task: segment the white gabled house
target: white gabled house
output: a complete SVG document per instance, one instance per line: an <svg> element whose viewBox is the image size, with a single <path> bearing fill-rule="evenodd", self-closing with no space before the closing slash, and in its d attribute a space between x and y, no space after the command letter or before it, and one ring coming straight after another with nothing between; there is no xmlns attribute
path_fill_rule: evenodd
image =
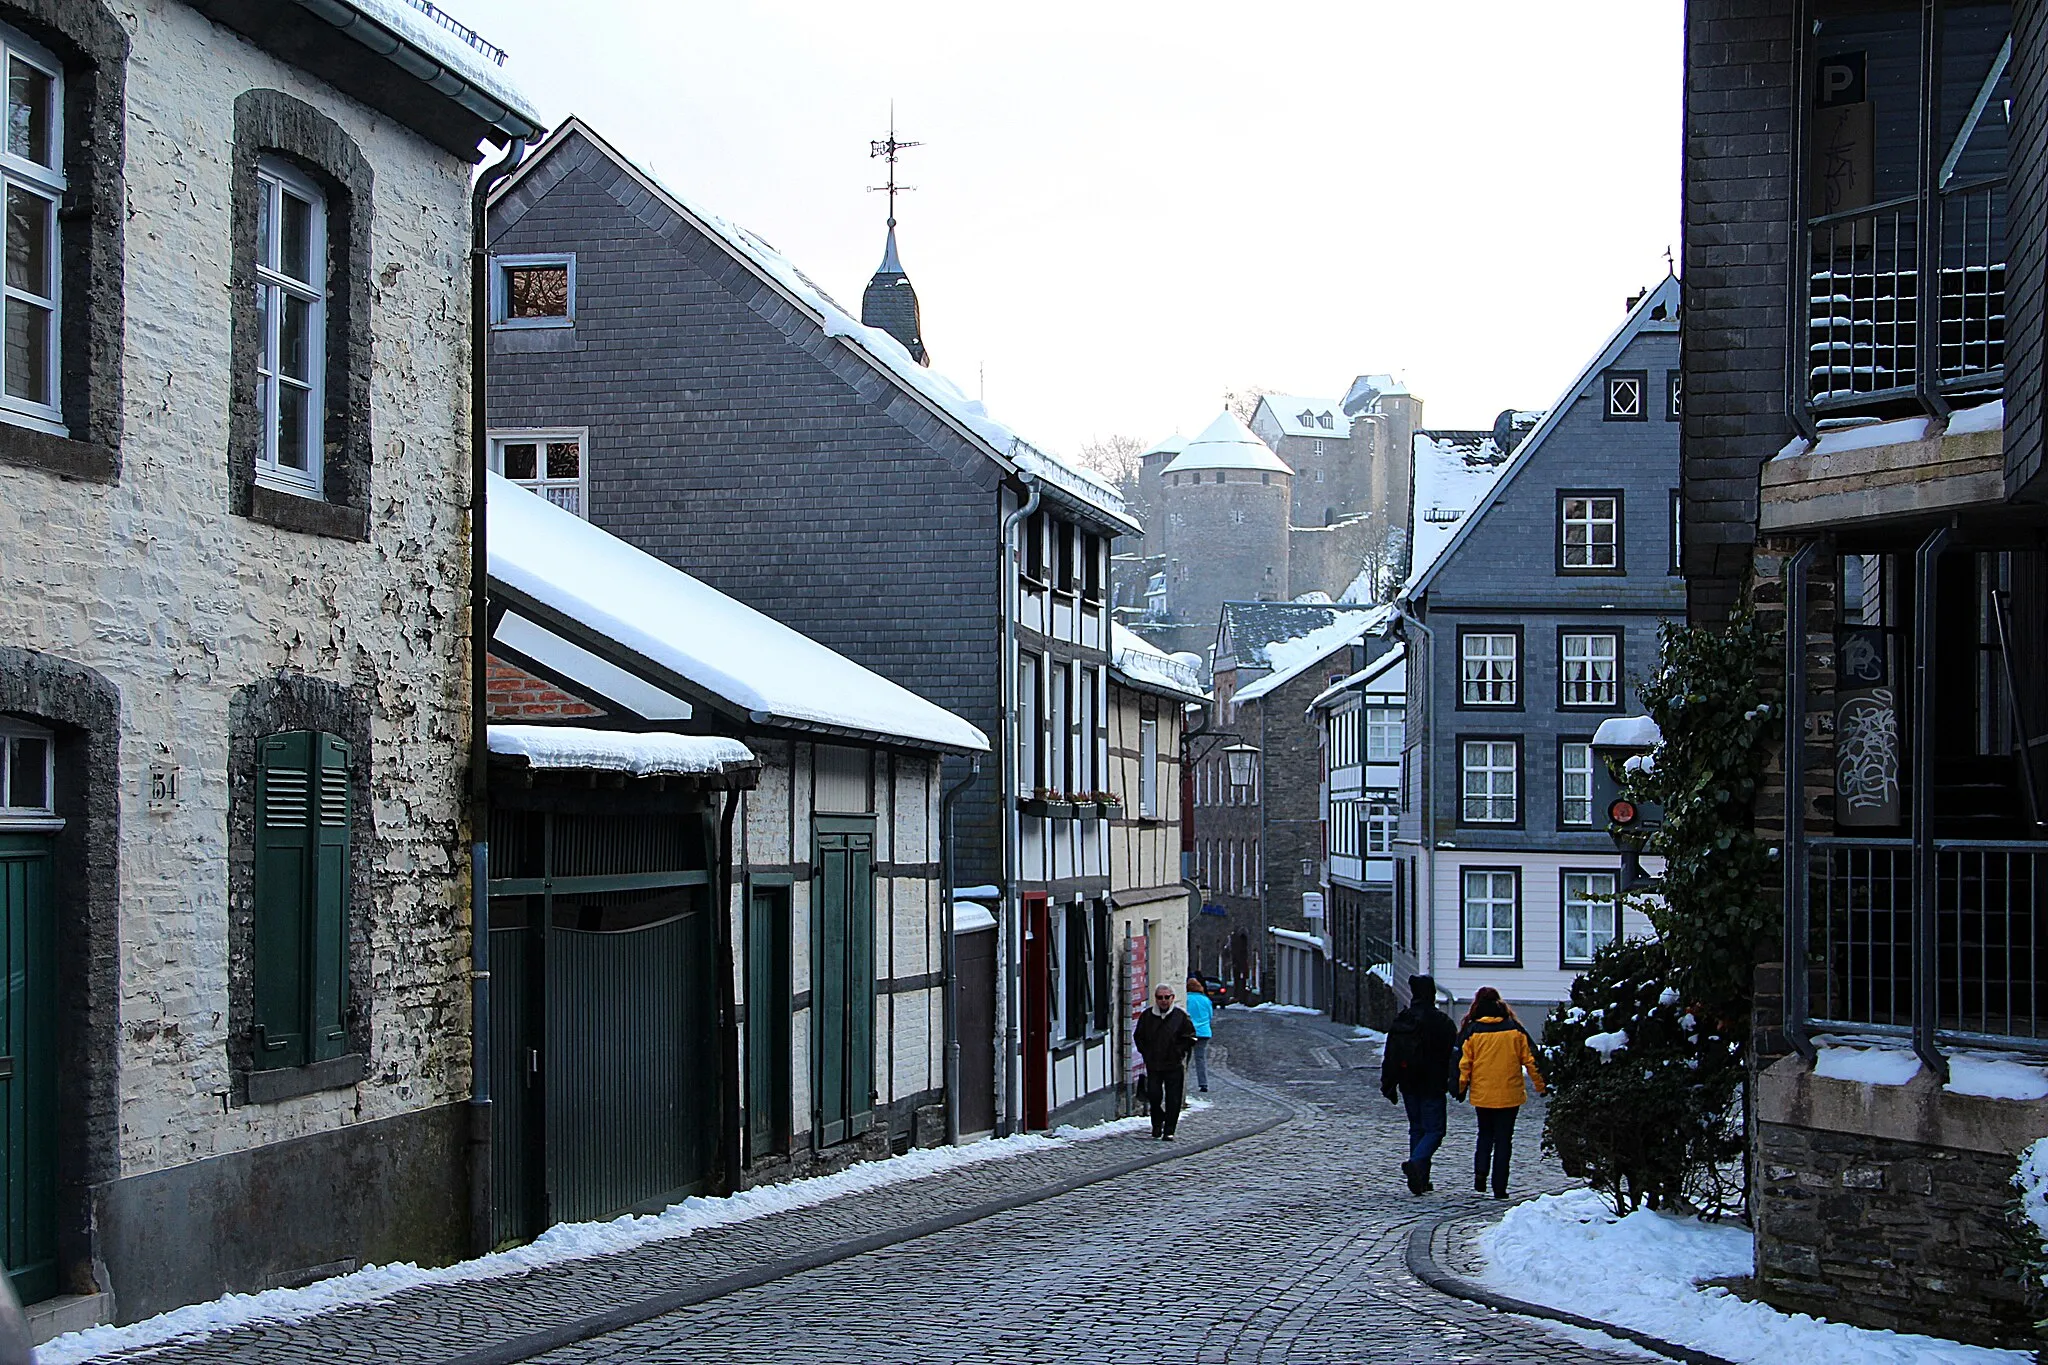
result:
<svg viewBox="0 0 2048 1365"><path fill-rule="evenodd" d="M942 757L989 752L976 727L495 474L490 476L491 710L491 903L494 1208L499 1237L529 1236L550 1223L663 1205L687 1193L772 1181L944 1138L949 906L943 892Z"/></svg>

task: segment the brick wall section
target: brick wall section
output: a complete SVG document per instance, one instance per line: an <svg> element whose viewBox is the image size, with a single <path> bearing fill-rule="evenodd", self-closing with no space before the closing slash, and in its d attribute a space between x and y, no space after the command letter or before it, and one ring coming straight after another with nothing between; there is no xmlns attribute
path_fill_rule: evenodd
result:
<svg viewBox="0 0 2048 1365"><path fill-rule="evenodd" d="M1748 564L1757 513L1758 469L1793 433L1785 402L1786 318L1791 219L1794 22L1792 0L1697 0L1687 7L1686 144L1684 162L1684 563L1693 620L1717 620L1734 608Z"/></svg>
<svg viewBox="0 0 2048 1365"><path fill-rule="evenodd" d="M1872 1328L1926 1333L1984 1345L2016 1345L2028 1339L2023 1287L2012 1273L1999 1219L2012 1200L2013 1157L1762 1122L1757 1133L1759 1177L1765 1194L1758 1206L1758 1278L1771 1304Z"/></svg>
<svg viewBox="0 0 2048 1365"><path fill-rule="evenodd" d="M489 658L487 693L489 720L516 723L555 721L599 717L605 714L602 710L495 656Z"/></svg>

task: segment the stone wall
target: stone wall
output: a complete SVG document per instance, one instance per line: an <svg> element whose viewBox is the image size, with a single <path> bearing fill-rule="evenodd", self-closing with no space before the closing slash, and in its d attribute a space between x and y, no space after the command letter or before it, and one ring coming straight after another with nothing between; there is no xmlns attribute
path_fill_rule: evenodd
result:
<svg viewBox="0 0 2048 1365"><path fill-rule="evenodd" d="M2003 1101L1948 1092L1924 1073L1905 1086L1880 1086L1816 1077L1799 1057L1786 1057L1764 1073L1757 1088L1757 1275L1762 1296L1779 1308L1813 1313L1871 1328L1929 1333L1985 1345L2018 1345L2032 1329L2005 1229L2018 1150L2048 1131L2048 1102Z"/></svg>

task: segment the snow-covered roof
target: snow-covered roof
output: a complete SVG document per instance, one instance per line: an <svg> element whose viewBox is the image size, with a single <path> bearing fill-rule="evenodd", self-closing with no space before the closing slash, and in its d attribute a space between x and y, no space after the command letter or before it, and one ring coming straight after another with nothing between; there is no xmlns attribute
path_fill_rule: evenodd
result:
<svg viewBox="0 0 2048 1365"><path fill-rule="evenodd" d="M1426 431L1417 431L1413 441L1411 544L1410 576L1403 593L1412 591L1506 468L1509 456L1487 431Z"/></svg>
<svg viewBox="0 0 2048 1365"><path fill-rule="evenodd" d="M1482 486L1469 468L1466 474L1479 493L1467 506L1470 514L1438 528L1431 536L1436 542L1427 557L1422 551L1425 528L1421 432L1417 436L1414 484L1413 531L1415 546L1410 575L1400 594L1408 599L1424 590L1435 572L1519 470L1525 467L1571 409L1576 399L1616 360L1631 341L1642 332L1677 332L1682 289L1676 276L1667 276L1656 288L1646 292L1621 325L1566 388L1560 398L1515 446L1505 465L1484 478ZM1458 477L1446 462L1443 478ZM1490 432L1486 436L1496 452L1500 449ZM1466 495L1452 491L1445 494L1446 500Z"/></svg>
<svg viewBox="0 0 2048 1365"><path fill-rule="evenodd" d="M1351 423L1341 402L1329 399L1267 393L1261 397L1260 404L1284 436L1335 439L1348 439Z"/></svg>
<svg viewBox="0 0 2048 1365"><path fill-rule="evenodd" d="M1140 458L1161 454L1177 455L1184 449L1189 439L1176 431L1170 435L1141 452Z"/></svg>
<svg viewBox="0 0 2048 1365"><path fill-rule="evenodd" d="M1353 415L1370 410L1379 398L1385 396L1410 396L1405 384L1391 375L1384 374L1360 375L1354 380L1341 405L1344 412Z"/></svg>
<svg viewBox="0 0 2048 1365"><path fill-rule="evenodd" d="M413 0L340 0L348 9L380 26L428 60L424 63L397 50L382 53L394 63L511 137L531 136L542 128L532 102L506 75L502 64ZM384 47L358 24L331 20L375 51Z"/></svg>
<svg viewBox="0 0 2048 1365"><path fill-rule="evenodd" d="M1381 679L1405 663L1405 646L1397 645L1363 668L1333 684L1310 702L1310 710L1324 705L1352 690Z"/></svg>
<svg viewBox="0 0 2048 1365"><path fill-rule="evenodd" d="M1607 717L1598 725L1591 744L1602 746L1653 747L1662 742L1661 729L1653 718L1647 715Z"/></svg>
<svg viewBox="0 0 2048 1365"><path fill-rule="evenodd" d="M1167 654L1119 623L1111 622L1111 660L1113 670L1132 685L1198 701L1207 699L1197 669L1184 660Z"/></svg>
<svg viewBox="0 0 2048 1365"><path fill-rule="evenodd" d="M1261 601L1243 601L1222 603L1215 658L1230 661L1226 666L1238 669L1272 667L1268 652L1274 645L1303 637L1320 628L1346 618L1361 619L1376 609L1369 605L1331 604Z"/></svg>
<svg viewBox="0 0 2048 1365"><path fill-rule="evenodd" d="M973 901L956 900L954 904L954 923L953 930L955 934L975 932L993 928L997 925L996 917L987 907Z"/></svg>
<svg viewBox="0 0 2048 1365"><path fill-rule="evenodd" d="M1196 436L1162 472L1167 474L1230 469L1292 474L1291 468L1231 412L1225 411Z"/></svg>
<svg viewBox="0 0 2048 1365"><path fill-rule="evenodd" d="M724 776L759 767L761 762L744 743L728 737L688 735L659 732L636 733L551 725L491 724L487 730L491 754L521 759L535 769L623 772L641 777L690 775Z"/></svg>
<svg viewBox="0 0 2048 1365"><path fill-rule="evenodd" d="M1236 691L1232 698L1239 702L1254 701L1282 687L1339 650L1359 641L1367 634L1383 631L1394 614L1391 606L1382 606L1362 613L1348 613L1342 618L1295 638L1267 645L1265 653L1273 672Z"/></svg>
<svg viewBox="0 0 2048 1365"><path fill-rule="evenodd" d="M1098 515L1108 526L1134 533L1140 530L1120 493L1109 484L1020 437L946 376L916 361L898 340L882 330L863 325L763 238L694 204L625 156L573 115L553 131L541 148L493 192L493 203L510 193L571 134L582 136L635 178L672 211L720 243L819 323L827 337L842 339L884 375L940 415L953 428L1000 462L1041 478L1056 496Z"/></svg>
<svg viewBox="0 0 2048 1365"><path fill-rule="evenodd" d="M524 614L621 664L622 656L647 665L657 682L713 702L759 725L809 729L960 751L986 752L989 741L975 726L494 473L488 476L489 573L494 591L523 598Z"/></svg>

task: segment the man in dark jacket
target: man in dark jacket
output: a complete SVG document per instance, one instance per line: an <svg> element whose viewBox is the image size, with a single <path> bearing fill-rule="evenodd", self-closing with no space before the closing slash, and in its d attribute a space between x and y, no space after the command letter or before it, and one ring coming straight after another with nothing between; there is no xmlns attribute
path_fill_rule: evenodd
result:
<svg viewBox="0 0 2048 1365"><path fill-rule="evenodd" d="M1170 986L1160 985L1154 991L1152 1006L1141 1013L1135 1028L1135 1045L1146 1066L1146 1090L1154 1139L1173 1140L1185 1092L1185 1065L1198 1036L1190 1016L1174 1004L1175 994Z"/></svg>
<svg viewBox="0 0 2048 1365"><path fill-rule="evenodd" d="M1458 1050L1456 1026L1437 1005L1434 980L1425 974L1410 977L1411 1002L1392 1022L1385 1045L1380 1086L1387 1100L1404 1102L1409 1123L1410 1157L1400 1166L1413 1194L1431 1191L1430 1160L1444 1138L1447 1122L1447 1093L1454 1089Z"/></svg>

